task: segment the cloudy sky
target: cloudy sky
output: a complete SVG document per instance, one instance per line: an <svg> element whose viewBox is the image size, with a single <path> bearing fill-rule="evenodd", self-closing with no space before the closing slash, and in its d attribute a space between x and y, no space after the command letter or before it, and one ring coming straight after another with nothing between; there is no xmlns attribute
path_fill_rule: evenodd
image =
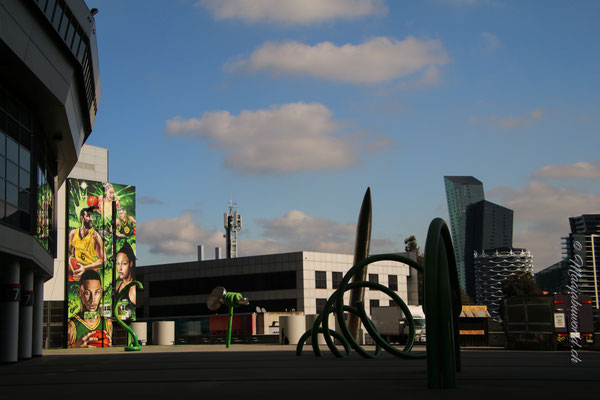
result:
<svg viewBox="0 0 600 400"><path fill-rule="evenodd" d="M195 260L198 244L205 244L207 258L212 258L216 246L224 247L222 218L231 198L244 218L239 243L240 256L299 250L352 253L356 221L365 189L371 187L373 203L372 253L403 250L405 238L414 234L423 247L429 222L438 216L448 220L443 175L472 175L483 182L487 199L515 210L514 246L532 250L536 271L561 259L561 238L569 232L568 216L600 212L600 53L598 49L600 1L423 0L418 3L380 0L104 0L86 3L100 10L96 17L102 95L94 131L87 143L109 149L110 181L137 186L138 265Z"/></svg>

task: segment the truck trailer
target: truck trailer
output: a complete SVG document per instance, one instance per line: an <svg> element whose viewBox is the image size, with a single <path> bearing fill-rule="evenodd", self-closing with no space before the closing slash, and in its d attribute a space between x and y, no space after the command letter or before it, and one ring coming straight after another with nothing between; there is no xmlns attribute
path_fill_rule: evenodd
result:
<svg viewBox="0 0 600 400"><path fill-rule="evenodd" d="M591 297L585 295L559 294L516 296L504 299L504 324L506 335L506 349L527 349L554 350L570 348L574 346L583 348L593 345L593 314Z"/></svg>
<svg viewBox="0 0 600 400"><path fill-rule="evenodd" d="M397 306L385 306L381 307L371 307L371 318L381 337L389 343L394 343L405 344L407 340L409 332L409 325L401 308ZM422 306L407 305L414 321L415 327L415 343L424 343L426 339L425 315Z"/></svg>

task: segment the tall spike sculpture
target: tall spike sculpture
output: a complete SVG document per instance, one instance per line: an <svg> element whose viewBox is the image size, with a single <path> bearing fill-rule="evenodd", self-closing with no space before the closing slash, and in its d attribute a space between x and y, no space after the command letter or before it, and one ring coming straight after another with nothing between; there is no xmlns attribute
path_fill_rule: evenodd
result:
<svg viewBox="0 0 600 400"><path fill-rule="evenodd" d="M367 188L361 207L358 219L355 244L354 259L353 266L369 256L370 241L372 221L372 208L370 188ZM348 321L348 327L351 334L355 341L360 342L359 338L360 324L360 319L357 315L350 313ZM350 305L354 306L359 302L364 302L364 287L354 287L350 293ZM366 265L358 271L356 275L352 278L352 282L365 281L367 274L367 267Z"/></svg>

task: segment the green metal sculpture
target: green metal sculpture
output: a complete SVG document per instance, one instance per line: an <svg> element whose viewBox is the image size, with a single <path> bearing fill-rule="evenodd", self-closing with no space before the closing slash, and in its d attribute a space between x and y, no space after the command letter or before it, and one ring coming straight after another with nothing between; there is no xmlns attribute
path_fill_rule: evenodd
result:
<svg viewBox="0 0 600 400"><path fill-rule="evenodd" d="M126 285L118 294L115 300L112 308L115 321L128 331L128 344L125 348L125 351L141 351L142 347L138 340L137 336L134 330L129 326L123 322L118 314L117 306L123 295L129 291L130 287L135 285L139 290L143 290L143 285L138 281L133 281Z"/></svg>
<svg viewBox="0 0 600 400"><path fill-rule="evenodd" d="M230 348L231 340L233 321L233 312L234 308L243 305L249 305L249 300L240 293L234 292L227 292L225 288L221 286L217 286L211 293L207 302L208 308L212 311L218 310L223 304L229 307L229 317L228 330L226 338L226 348Z"/></svg>
<svg viewBox="0 0 600 400"><path fill-rule="evenodd" d="M304 343L311 336L313 353L319 358L321 354L318 344L318 334L322 333L329 349L337 357L345 357L334 344L331 336L335 337L344 347L346 355L350 354L352 348L364 358L377 358L383 349L397 357L407 359L427 359L428 388L456 388L456 371L460 371L460 350L458 342L458 319L461 309L457 270L453 247L449 231L444 221L440 218L436 218L430 224L426 241L424 266L409 258L396 254L388 254L369 256L355 263L342 279L337 290L328 299L323 310L317 317L312 328L303 334L297 346L296 354L301 356ZM385 260L401 262L424 273L424 309L426 316L427 353L411 353L415 336L415 324L409 309L405 303L395 292L380 284L364 281L366 267L371 263ZM368 288L384 292L402 309L409 325L409 331L407 343L402 350L393 347L380 336L372 321L368 318L362 299L350 305L343 305L344 292L359 289ZM376 344L375 352L372 354L366 351L357 343L344 318L344 311L357 316ZM328 328L328 315L334 311L342 334ZM359 224L359 229L370 229L370 224ZM364 233L358 232L357 236L366 237ZM363 214L364 202L360 212Z"/></svg>

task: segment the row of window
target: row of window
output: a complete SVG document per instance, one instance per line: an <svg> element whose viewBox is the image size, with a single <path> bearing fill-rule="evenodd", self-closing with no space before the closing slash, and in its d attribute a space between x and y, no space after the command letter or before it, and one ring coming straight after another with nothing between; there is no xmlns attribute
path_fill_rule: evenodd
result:
<svg viewBox="0 0 600 400"><path fill-rule="evenodd" d="M33 135L34 124L32 114L6 91L0 88L0 222L5 223L34 235L46 250L50 251L53 247L53 205L54 201L53 176L46 163L45 148L40 140Z"/></svg>
<svg viewBox="0 0 600 400"><path fill-rule="evenodd" d="M31 186L31 154L29 149L19 142L20 135L29 138L26 144L30 145L30 134L23 129L17 121L16 121L1 108L0 111L0 220L29 231L30 230L31 198L30 192ZM6 133L10 132L10 136Z"/></svg>
<svg viewBox="0 0 600 400"><path fill-rule="evenodd" d="M191 316L199 316L206 315L223 314L227 313L227 308L224 307L215 312L208 309L205 303L196 303L192 304L160 305L153 306L149 306L148 311L148 315L144 315L144 307L140 307L136 308L136 314L138 319L147 318L157 318ZM294 297L289 299L261 300L250 299L250 304L245 306L241 305L235 309L236 314L249 313L256 312L257 307L263 308L269 312L281 312L297 310L297 301Z"/></svg>
<svg viewBox="0 0 600 400"><path fill-rule="evenodd" d="M315 271L315 288L320 289L327 289L327 275L326 271ZM337 289L343 277L343 273L332 271L332 288ZM398 275L388 275L388 286L391 290L398 291ZM369 282L379 283L379 278L378 274L368 274L368 278Z"/></svg>
<svg viewBox="0 0 600 400"><path fill-rule="evenodd" d="M35 0L42 11L81 65L83 69L84 80L88 109L93 107L96 113L97 107L95 96L95 87L90 60L89 40L75 17L67 5L64 0Z"/></svg>
<svg viewBox="0 0 600 400"><path fill-rule="evenodd" d="M296 289L297 285L295 271L276 272L213 277L192 278L171 280L151 281L147 286L150 297L164 297L209 294L216 286L224 286L226 289L238 292L266 291L273 290Z"/></svg>
<svg viewBox="0 0 600 400"><path fill-rule="evenodd" d="M66 4L60 0L35 0L53 26L80 62L83 62L87 47L86 39L82 29Z"/></svg>
<svg viewBox="0 0 600 400"><path fill-rule="evenodd" d="M316 298L316 313L319 314L323 311L326 305L327 299L320 298ZM373 313L372 312L373 307L379 307L380 305L380 300L376 299L373 299L369 300L369 313ZM390 300L389 305L391 306L393 302Z"/></svg>

